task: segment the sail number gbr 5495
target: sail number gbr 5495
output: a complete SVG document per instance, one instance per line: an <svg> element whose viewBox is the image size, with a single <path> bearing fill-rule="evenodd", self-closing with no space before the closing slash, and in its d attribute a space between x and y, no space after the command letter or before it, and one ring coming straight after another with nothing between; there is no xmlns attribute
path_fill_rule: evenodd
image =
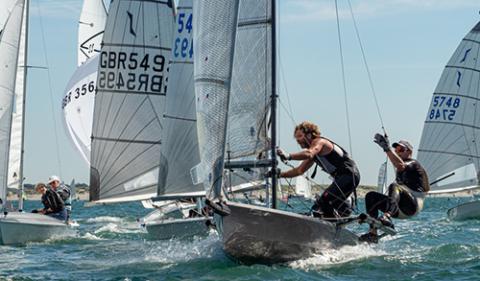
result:
<svg viewBox="0 0 480 281"><path fill-rule="evenodd" d="M101 52L97 86L100 90L105 89L123 92L142 92L154 94L165 94L166 90L166 73L168 70L168 63L163 55L157 49L145 49L145 53L117 51L111 50Z"/></svg>
<svg viewBox="0 0 480 281"><path fill-rule="evenodd" d="M432 101L431 107L431 111L429 112L428 119L431 120L435 120L452 121L454 118L458 107L460 106L461 100L459 97L455 97L440 95L435 95Z"/></svg>

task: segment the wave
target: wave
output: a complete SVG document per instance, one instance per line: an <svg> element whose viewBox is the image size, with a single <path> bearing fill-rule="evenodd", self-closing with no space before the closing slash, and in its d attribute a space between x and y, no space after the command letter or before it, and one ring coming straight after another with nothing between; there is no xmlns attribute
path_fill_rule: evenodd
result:
<svg viewBox="0 0 480 281"><path fill-rule="evenodd" d="M114 233L126 234L131 233L144 233L145 231L137 224L131 224L121 225L113 223L109 223L105 225L94 231L95 234L107 232Z"/></svg>
<svg viewBox="0 0 480 281"><path fill-rule="evenodd" d="M111 223L118 223L123 221L123 219L119 217L103 216L98 216L100 217L90 218L85 221L88 223L100 223L104 222Z"/></svg>

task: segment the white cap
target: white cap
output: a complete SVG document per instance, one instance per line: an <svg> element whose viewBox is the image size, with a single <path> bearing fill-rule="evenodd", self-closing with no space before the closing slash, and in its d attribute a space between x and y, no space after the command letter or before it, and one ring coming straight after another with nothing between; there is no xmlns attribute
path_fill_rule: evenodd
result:
<svg viewBox="0 0 480 281"><path fill-rule="evenodd" d="M49 177L48 182L49 184L53 182L53 181L57 181L60 182L60 178L58 176L54 175L53 175Z"/></svg>

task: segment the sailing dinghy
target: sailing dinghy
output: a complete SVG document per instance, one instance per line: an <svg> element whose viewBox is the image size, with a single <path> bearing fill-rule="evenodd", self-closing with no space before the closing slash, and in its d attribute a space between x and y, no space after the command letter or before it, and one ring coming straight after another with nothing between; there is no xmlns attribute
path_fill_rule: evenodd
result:
<svg viewBox="0 0 480 281"><path fill-rule="evenodd" d="M209 205L216 211L215 220L216 227L221 235L223 248L227 255L238 261L245 263L264 263L268 264L291 261L347 245L359 244L358 237L344 227L348 222L339 224L277 209L277 180L274 174L270 181L263 176L266 169L276 170L276 132L275 29L275 1L263 0L245 0L227 1L203 0L194 2L194 16L196 23L194 37L194 64L195 88L197 99L197 123L201 162L192 172L193 181L202 181L207 192ZM271 194L271 202L267 202L265 207L225 200L224 186L229 184L224 174L224 167L230 171L236 169L250 172L250 177L245 180L261 179ZM242 152L237 159L232 159L237 150ZM268 124L271 124L270 138L267 137ZM235 119L231 112L241 112Z"/></svg>
<svg viewBox="0 0 480 281"><path fill-rule="evenodd" d="M67 224L57 219L41 214L28 213L22 212L23 206L23 146L24 124L24 105L26 82L26 64L28 29L28 15L29 0L3 0L0 5L0 27L1 31L0 40L0 64L5 67L2 71L0 77L0 108L0 150L4 156L0 162L0 185L0 198L3 203L2 208L3 212L0 216L0 243L5 244L20 244L43 241L56 235L63 235L67 230ZM12 211L7 208L7 195L8 189L20 190L19 203L19 211Z"/></svg>
<svg viewBox="0 0 480 281"><path fill-rule="evenodd" d="M480 21L463 39L448 62L436 87L426 118L419 147L418 158L428 173L430 179L432 179L430 194L446 193L471 190L479 187L480 153L480 114L476 114L480 96L480 67L478 63L480 51ZM480 218L480 201L473 201L448 210L448 218L455 219Z"/></svg>

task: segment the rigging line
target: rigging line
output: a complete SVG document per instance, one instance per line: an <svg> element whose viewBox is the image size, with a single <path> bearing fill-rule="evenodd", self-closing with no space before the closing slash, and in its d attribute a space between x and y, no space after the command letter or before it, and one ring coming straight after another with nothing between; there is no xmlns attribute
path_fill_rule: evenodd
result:
<svg viewBox="0 0 480 281"><path fill-rule="evenodd" d="M43 23L43 18L40 6L37 0L37 7L39 14L39 20L41 32L42 44L44 52L44 57L47 67L46 71L47 71L48 82L50 97L50 103L53 121L55 137L55 146L57 157L58 170L61 178L63 178L63 175L60 154L60 150L58 140L57 122L54 111L55 108L54 103L53 90L52 81L50 73L49 61L48 60L46 44L44 28Z"/></svg>
<svg viewBox="0 0 480 281"><path fill-rule="evenodd" d="M335 0L336 21L337 25L337 31L339 47L340 55L341 66L342 80L344 95L344 99L346 114L347 127L350 153L353 158L353 153L351 135L350 123L349 112L347 94L346 81L344 65L344 61L342 44L341 37L339 18L338 9L338 5L337 0Z"/></svg>
<svg viewBox="0 0 480 281"><path fill-rule="evenodd" d="M285 112L286 110L288 116L292 122L292 123L295 127L296 123L296 120L295 122L293 115L289 112L288 111L288 110L283 102L280 99L280 102L279 102L283 109L285 109Z"/></svg>
<svg viewBox="0 0 480 281"><path fill-rule="evenodd" d="M360 36L360 34L357 26L356 19L353 12L352 6L350 0L348 0L349 7L353 22L356 35L360 48L362 55L363 61L367 74L371 90L374 100L376 107L377 113L381 124L381 128L386 136L386 132L383 120L378 101L371 74L370 69L368 65L364 49Z"/></svg>

